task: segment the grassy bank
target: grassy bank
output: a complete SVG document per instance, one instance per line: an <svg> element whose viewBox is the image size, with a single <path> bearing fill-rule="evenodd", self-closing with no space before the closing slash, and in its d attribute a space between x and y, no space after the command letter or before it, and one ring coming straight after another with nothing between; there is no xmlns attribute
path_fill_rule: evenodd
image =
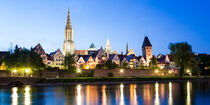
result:
<svg viewBox="0 0 210 105"><path fill-rule="evenodd" d="M153 81L170 81L177 80L181 81L190 80L197 80L210 79L210 77L202 77L198 78L193 76L188 77L184 77L180 79L179 77L164 77L160 76L162 77L78 77L66 78L50 79L42 79L39 81L36 82L39 83L53 83L51 84L60 83L67 83L84 82L136 82Z"/></svg>

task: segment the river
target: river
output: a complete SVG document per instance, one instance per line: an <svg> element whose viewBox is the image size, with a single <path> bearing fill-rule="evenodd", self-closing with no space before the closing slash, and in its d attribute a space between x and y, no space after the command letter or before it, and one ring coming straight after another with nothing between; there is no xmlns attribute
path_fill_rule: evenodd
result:
<svg viewBox="0 0 210 105"><path fill-rule="evenodd" d="M210 80L206 80L204 81L194 81L172 82L161 82L139 83L83 83L79 84L59 85L29 86L31 85L25 86L16 87L0 86L0 105L210 105Z"/></svg>

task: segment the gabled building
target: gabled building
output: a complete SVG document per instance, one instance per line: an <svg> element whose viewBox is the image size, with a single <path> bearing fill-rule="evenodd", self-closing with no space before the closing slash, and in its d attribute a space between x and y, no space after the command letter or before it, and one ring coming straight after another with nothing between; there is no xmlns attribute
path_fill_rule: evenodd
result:
<svg viewBox="0 0 210 105"><path fill-rule="evenodd" d="M33 49L33 51L40 55L40 56L42 59L44 64L48 64L48 57L40 43L38 43Z"/></svg>
<svg viewBox="0 0 210 105"><path fill-rule="evenodd" d="M92 55L96 53L97 51L97 49L93 43L92 43L88 49L88 55Z"/></svg>
<svg viewBox="0 0 210 105"><path fill-rule="evenodd" d="M62 64L64 60L64 56L62 52L61 53L60 49L57 49L57 51L53 52L50 54L52 62L51 66L53 67L57 67L62 68L63 67Z"/></svg>
<svg viewBox="0 0 210 105"><path fill-rule="evenodd" d="M86 55L80 55L79 54L78 59L76 62L76 68L82 68L86 62L85 61L84 56L88 56Z"/></svg>
<svg viewBox="0 0 210 105"><path fill-rule="evenodd" d="M92 56L87 56L85 59L85 63L86 61L85 65L85 69L93 69L97 66L96 65L95 61Z"/></svg>
<svg viewBox="0 0 210 105"><path fill-rule="evenodd" d="M135 55L136 56L133 50L131 48L126 54L126 56L133 55Z"/></svg>
<svg viewBox="0 0 210 105"><path fill-rule="evenodd" d="M146 60L145 60L143 56L139 56L138 58L139 66L147 66Z"/></svg>
<svg viewBox="0 0 210 105"><path fill-rule="evenodd" d="M118 54L116 50L114 50L113 54L117 54L118 56Z"/></svg>
<svg viewBox="0 0 210 105"><path fill-rule="evenodd" d="M108 60L112 61L112 63L118 64L120 67L120 59L117 54L114 54L110 55L110 56Z"/></svg>
<svg viewBox="0 0 210 105"><path fill-rule="evenodd" d="M120 60L120 65L122 68L123 64L123 63L127 63L128 65L128 63L127 59L125 55L118 55L118 56Z"/></svg>
<svg viewBox="0 0 210 105"><path fill-rule="evenodd" d="M135 56L134 54L130 54L132 55L128 55L126 58L128 63L129 68L133 69L137 67L138 67L138 61Z"/></svg>

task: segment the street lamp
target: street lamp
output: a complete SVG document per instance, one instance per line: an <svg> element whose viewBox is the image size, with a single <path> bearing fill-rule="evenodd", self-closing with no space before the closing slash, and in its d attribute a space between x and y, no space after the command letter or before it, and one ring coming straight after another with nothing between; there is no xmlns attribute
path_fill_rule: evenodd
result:
<svg viewBox="0 0 210 105"><path fill-rule="evenodd" d="M122 69L120 69L120 72L123 73L125 71Z"/></svg>
<svg viewBox="0 0 210 105"><path fill-rule="evenodd" d="M11 72L16 73L18 71L15 69Z"/></svg>
<svg viewBox="0 0 210 105"><path fill-rule="evenodd" d="M29 69L25 69L25 72L28 73L29 73L30 70Z"/></svg>
<svg viewBox="0 0 210 105"><path fill-rule="evenodd" d="M77 69L77 73L80 73L82 71L79 69Z"/></svg>

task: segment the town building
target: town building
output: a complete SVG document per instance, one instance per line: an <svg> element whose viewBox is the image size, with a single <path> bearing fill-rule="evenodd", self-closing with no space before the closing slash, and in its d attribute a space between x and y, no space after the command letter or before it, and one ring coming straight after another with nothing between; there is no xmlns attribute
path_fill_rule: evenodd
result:
<svg viewBox="0 0 210 105"><path fill-rule="evenodd" d="M40 55L42 59L44 64L48 64L48 58L47 54L46 54L44 49L43 48L39 42L33 49L33 51Z"/></svg>

